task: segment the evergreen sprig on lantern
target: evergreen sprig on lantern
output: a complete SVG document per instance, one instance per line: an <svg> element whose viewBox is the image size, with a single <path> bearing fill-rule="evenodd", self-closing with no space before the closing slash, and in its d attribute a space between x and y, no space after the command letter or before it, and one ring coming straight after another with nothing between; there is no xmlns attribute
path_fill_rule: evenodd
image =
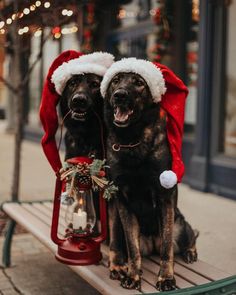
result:
<svg viewBox="0 0 236 295"><path fill-rule="evenodd" d="M108 180L105 176L105 168L109 168L105 164L107 160L94 159L91 164L85 163L72 164L67 162L63 162L63 166L60 171L61 179L63 181L66 183L66 190L61 195L61 203L65 205L71 205L74 201L79 190L78 183L85 185L91 185L93 191L104 191L103 197L107 200L109 200L117 193L118 189L113 182Z"/></svg>

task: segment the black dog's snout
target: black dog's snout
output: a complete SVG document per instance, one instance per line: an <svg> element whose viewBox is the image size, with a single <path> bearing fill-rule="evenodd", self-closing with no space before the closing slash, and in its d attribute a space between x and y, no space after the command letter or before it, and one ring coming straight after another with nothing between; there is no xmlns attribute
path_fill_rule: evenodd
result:
<svg viewBox="0 0 236 295"><path fill-rule="evenodd" d="M82 93L79 93L75 94L72 98L72 106L80 108L86 108L88 105L88 100L86 95Z"/></svg>
<svg viewBox="0 0 236 295"><path fill-rule="evenodd" d="M128 91L124 89L119 89L115 91L113 95L114 99L116 104L122 103L127 99L128 95Z"/></svg>

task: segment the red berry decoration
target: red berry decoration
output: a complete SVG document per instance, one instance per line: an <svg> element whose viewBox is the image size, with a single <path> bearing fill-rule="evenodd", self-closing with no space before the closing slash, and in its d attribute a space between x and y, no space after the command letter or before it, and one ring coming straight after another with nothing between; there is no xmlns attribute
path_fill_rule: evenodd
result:
<svg viewBox="0 0 236 295"><path fill-rule="evenodd" d="M106 171L101 170L100 172L99 170L99 175L100 177L104 177L106 175L105 172Z"/></svg>

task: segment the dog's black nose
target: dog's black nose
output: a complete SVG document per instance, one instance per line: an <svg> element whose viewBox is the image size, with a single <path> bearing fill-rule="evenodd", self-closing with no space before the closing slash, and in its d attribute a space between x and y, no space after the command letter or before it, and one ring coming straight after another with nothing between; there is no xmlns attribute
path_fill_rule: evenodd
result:
<svg viewBox="0 0 236 295"><path fill-rule="evenodd" d="M75 94L72 98L72 106L79 108L86 108L88 105L88 100L86 95L82 93L79 93Z"/></svg>
<svg viewBox="0 0 236 295"><path fill-rule="evenodd" d="M117 104L124 102L124 101L128 96L128 91L124 89L119 89L115 91L113 95L116 103L119 103Z"/></svg>

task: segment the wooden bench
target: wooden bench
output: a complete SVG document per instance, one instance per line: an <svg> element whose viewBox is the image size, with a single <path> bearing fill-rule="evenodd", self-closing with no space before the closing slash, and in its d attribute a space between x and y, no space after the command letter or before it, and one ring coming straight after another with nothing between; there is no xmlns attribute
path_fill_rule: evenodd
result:
<svg viewBox="0 0 236 295"><path fill-rule="evenodd" d="M49 201L36 201L34 202L9 202L3 203L2 208L10 218L3 248L3 263L6 267L10 265L10 255L11 241L14 230L15 224L18 223L37 238L41 242L55 254L57 247L50 239L50 230L53 204ZM177 283L178 290L170 292L166 292L163 294L184 294L188 295L195 294L210 294L214 295L221 294L232 294L236 295L236 276L228 277L228 274L202 261L199 261L193 264L187 264L177 257L175 261L175 275ZM119 282L109 279L109 272L107 267L108 263L108 247L102 244L103 259L99 265L83 266L68 266L101 293L106 294L118 295L125 294L138 294L139 292L135 290L125 290L119 286ZM154 286L159 266L159 256L151 256L151 257L143 259L142 264L143 273L142 288L142 293L158 293ZM65 208L61 208L59 224L59 235L63 236L65 231L64 212Z"/></svg>

